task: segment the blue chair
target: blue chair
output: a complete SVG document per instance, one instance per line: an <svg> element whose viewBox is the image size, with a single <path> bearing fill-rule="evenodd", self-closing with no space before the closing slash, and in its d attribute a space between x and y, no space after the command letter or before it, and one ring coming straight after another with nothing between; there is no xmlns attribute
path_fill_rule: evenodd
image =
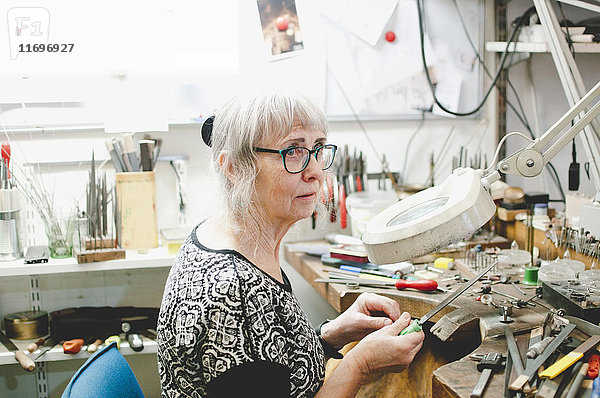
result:
<svg viewBox="0 0 600 398"><path fill-rule="evenodd" d="M88 359L75 374L70 381L62 395L62 398L143 398L144 396L137 380L129 365L123 356L118 350L115 341Z"/></svg>

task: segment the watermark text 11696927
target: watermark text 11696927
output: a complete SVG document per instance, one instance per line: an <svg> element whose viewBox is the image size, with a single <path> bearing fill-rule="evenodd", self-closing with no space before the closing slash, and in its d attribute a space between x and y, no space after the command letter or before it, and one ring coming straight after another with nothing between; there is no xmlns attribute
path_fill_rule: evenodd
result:
<svg viewBox="0 0 600 398"><path fill-rule="evenodd" d="M27 53L48 52L72 52L74 45L73 43L63 43L59 44L57 43L49 44L37 43L33 44L29 43L25 44L21 43L18 46L18 51Z"/></svg>

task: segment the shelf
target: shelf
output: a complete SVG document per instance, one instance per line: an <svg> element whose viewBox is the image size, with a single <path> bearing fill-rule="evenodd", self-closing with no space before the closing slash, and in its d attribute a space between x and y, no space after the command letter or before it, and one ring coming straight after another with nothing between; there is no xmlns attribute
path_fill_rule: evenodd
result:
<svg viewBox="0 0 600 398"><path fill-rule="evenodd" d="M37 167L50 167L54 166L61 167L74 167L91 165L91 160L55 160L57 161L43 162L35 162L23 163L24 167L32 166ZM166 155L164 156L159 156L157 160L159 162L167 162L179 160L189 160L189 155ZM106 163L113 165L111 159L95 159L96 167L100 168L102 166Z"/></svg>
<svg viewBox="0 0 600 398"><path fill-rule="evenodd" d="M65 273L71 273L97 271L103 271L152 268L170 267L175 257L168 255L166 246L148 250L148 254L141 254L136 251L126 251L126 258L117 260L79 264L77 263L75 258L59 259L50 258L48 263L40 264L24 264L24 259L6 262L0 262L0 277L15 276L41 275Z"/></svg>
<svg viewBox="0 0 600 398"><path fill-rule="evenodd" d="M3 132L10 133L24 133L39 132L44 133L56 131L86 131L90 130L95 131L104 131L105 127L104 123L100 122L93 122L85 124L69 124L67 123L58 125L52 124L46 124L40 125L36 124L32 125L10 125L4 126ZM174 126L198 126L205 120L201 118L180 118L178 119L172 119L168 121L169 127ZM15 104L20 108L23 104ZM4 106L8 104L3 104Z"/></svg>
<svg viewBox="0 0 600 398"><path fill-rule="evenodd" d="M509 52L518 52L541 53L549 53L550 51L548 43L544 42L519 42L515 43L510 43L509 48ZM600 43L573 43L574 49L576 53L600 53ZM490 52L504 52L506 48L506 42L486 42L485 49Z"/></svg>
<svg viewBox="0 0 600 398"><path fill-rule="evenodd" d="M31 353L26 351L26 346L31 343L37 341L37 339L31 340L12 340L15 345L25 353L30 358L37 362L46 362L61 361L77 359L88 359L92 354L87 351L87 345L84 345L79 353L75 354L65 354L60 343L37 359L41 351L39 349ZM127 341L121 342L119 352L125 356L129 355L148 354L156 354L157 350L157 342L146 337L142 336L144 347L142 351L138 352L132 350ZM13 364L18 365L13 353L8 351L3 345L0 345L0 366Z"/></svg>

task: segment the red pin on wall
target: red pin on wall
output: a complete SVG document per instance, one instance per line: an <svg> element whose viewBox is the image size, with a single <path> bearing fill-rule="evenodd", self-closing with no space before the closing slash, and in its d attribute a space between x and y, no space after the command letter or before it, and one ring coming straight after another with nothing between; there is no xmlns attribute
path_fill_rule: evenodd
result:
<svg viewBox="0 0 600 398"><path fill-rule="evenodd" d="M286 17L281 17L277 18L277 27L279 31L286 31L288 28L288 21Z"/></svg>
<svg viewBox="0 0 600 398"><path fill-rule="evenodd" d="M390 42L390 43L394 41L396 37L395 33L392 31L388 31L385 35L385 37L386 41Z"/></svg>

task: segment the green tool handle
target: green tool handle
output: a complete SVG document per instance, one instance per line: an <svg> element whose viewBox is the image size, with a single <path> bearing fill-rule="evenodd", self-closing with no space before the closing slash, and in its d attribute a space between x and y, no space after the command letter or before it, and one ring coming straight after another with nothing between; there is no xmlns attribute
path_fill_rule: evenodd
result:
<svg viewBox="0 0 600 398"><path fill-rule="evenodd" d="M415 332L421 331L422 329L421 323L418 319L414 319L408 327L401 331L399 335L403 335Z"/></svg>

